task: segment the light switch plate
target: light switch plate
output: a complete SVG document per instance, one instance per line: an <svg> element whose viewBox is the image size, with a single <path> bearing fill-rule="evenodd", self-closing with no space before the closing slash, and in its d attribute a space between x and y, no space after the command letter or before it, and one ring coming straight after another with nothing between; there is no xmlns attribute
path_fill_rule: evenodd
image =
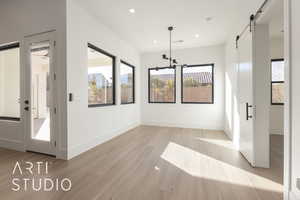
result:
<svg viewBox="0 0 300 200"><path fill-rule="evenodd" d="M297 187L300 191L300 178L297 178Z"/></svg>

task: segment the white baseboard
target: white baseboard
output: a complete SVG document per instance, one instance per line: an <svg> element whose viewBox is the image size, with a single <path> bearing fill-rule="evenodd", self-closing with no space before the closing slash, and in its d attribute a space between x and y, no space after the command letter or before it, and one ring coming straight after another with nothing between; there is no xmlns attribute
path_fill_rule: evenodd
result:
<svg viewBox="0 0 300 200"><path fill-rule="evenodd" d="M0 147L3 148L19 151L20 151L24 152L25 150L24 145L22 141L15 140L11 140L2 138L0 138Z"/></svg>
<svg viewBox="0 0 300 200"><path fill-rule="evenodd" d="M58 159L67 160L68 159L67 150L66 148L63 148L59 149L56 153L56 158Z"/></svg>
<svg viewBox="0 0 300 200"><path fill-rule="evenodd" d="M151 126L165 127L169 127L186 128L198 129L213 130L219 130L224 131L224 127L222 126L202 126L198 124L188 124L172 123L150 122L143 122L141 123L142 125Z"/></svg>
<svg viewBox="0 0 300 200"><path fill-rule="evenodd" d="M114 138L115 137L120 135L140 125L140 124L141 123L137 122L124 128L109 134L104 134L100 136L92 138L86 143L77 145L73 147L69 148L68 153L67 159L69 160L95 147Z"/></svg>

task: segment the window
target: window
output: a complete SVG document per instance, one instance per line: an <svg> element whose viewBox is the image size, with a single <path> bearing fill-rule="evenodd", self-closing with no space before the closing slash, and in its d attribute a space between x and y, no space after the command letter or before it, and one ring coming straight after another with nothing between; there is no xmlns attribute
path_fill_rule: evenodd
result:
<svg viewBox="0 0 300 200"><path fill-rule="evenodd" d="M271 104L274 105L283 105L284 103L284 59L275 59L271 61L271 72L272 76L271 85Z"/></svg>
<svg viewBox="0 0 300 200"><path fill-rule="evenodd" d="M176 102L175 87L176 89L175 83L176 85L175 76L175 68L151 68L149 69L148 70L148 82L149 86L148 91L148 97L149 103L174 103Z"/></svg>
<svg viewBox="0 0 300 200"><path fill-rule="evenodd" d="M115 105L115 74L114 76L115 68L115 57L108 53L91 44L88 44L88 101L89 107L93 107L109 105Z"/></svg>
<svg viewBox="0 0 300 200"><path fill-rule="evenodd" d="M121 61L120 71L121 93L121 104L127 104L134 103L135 99L135 94L134 90L135 78L134 70L135 70L134 66L131 65L123 61Z"/></svg>
<svg viewBox="0 0 300 200"><path fill-rule="evenodd" d="M16 43L7 45L3 46L0 46L0 119L6 120L10 120L19 121L20 119L20 61L20 56L19 43Z"/></svg>
<svg viewBox="0 0 300 200"><path fill-rule="evenodd" d="M182 97L181 96L182 103L194 103L213 104L214 102L214 75L213 77L214 64L208 64L204 65L198 65L182 66L182 72L181 76L182 85L181 89Z"/></svg>

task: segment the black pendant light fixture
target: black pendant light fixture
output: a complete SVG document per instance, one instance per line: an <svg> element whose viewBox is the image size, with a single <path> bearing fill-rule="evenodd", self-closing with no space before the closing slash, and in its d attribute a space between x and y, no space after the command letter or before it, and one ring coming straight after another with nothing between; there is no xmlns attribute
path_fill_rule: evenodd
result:
<svg viewBox="0 0 300 200"><path fill-rule="evenodd" d="M176 67L178 63L176 59L172 57L172 32L174 29L173 25L172 27L171 25L169 28L168 26L169 36L169 56L168 56L165 54L162 55L162 58L166 60L169 60L169 67L172 68Z"/></svg>

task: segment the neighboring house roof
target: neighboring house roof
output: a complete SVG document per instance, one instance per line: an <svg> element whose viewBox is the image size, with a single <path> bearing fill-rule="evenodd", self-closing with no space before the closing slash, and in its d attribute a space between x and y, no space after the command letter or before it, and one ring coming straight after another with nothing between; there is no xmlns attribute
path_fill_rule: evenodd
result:
<svg viewBox="0 0 300 200"><path fill-rule="evenodd" d="M198 81L196 82L205 83L212 83L212 73L208 72L199 72L195 73L184 73L183 78L188 78Z"/></svg>
<svg viewBox="0 0 300 200"><path fill-rule="evenodd" d="M198 81L196 82L205 83L212 83L212 73L210 72L198 72L194 73L185 73L183 74L183 78L188 79L192 79ZM172 74L162 74L160 75L152 75L153 78L159 78L161 80L169 80L174 78L174 75Z"/></svg>

